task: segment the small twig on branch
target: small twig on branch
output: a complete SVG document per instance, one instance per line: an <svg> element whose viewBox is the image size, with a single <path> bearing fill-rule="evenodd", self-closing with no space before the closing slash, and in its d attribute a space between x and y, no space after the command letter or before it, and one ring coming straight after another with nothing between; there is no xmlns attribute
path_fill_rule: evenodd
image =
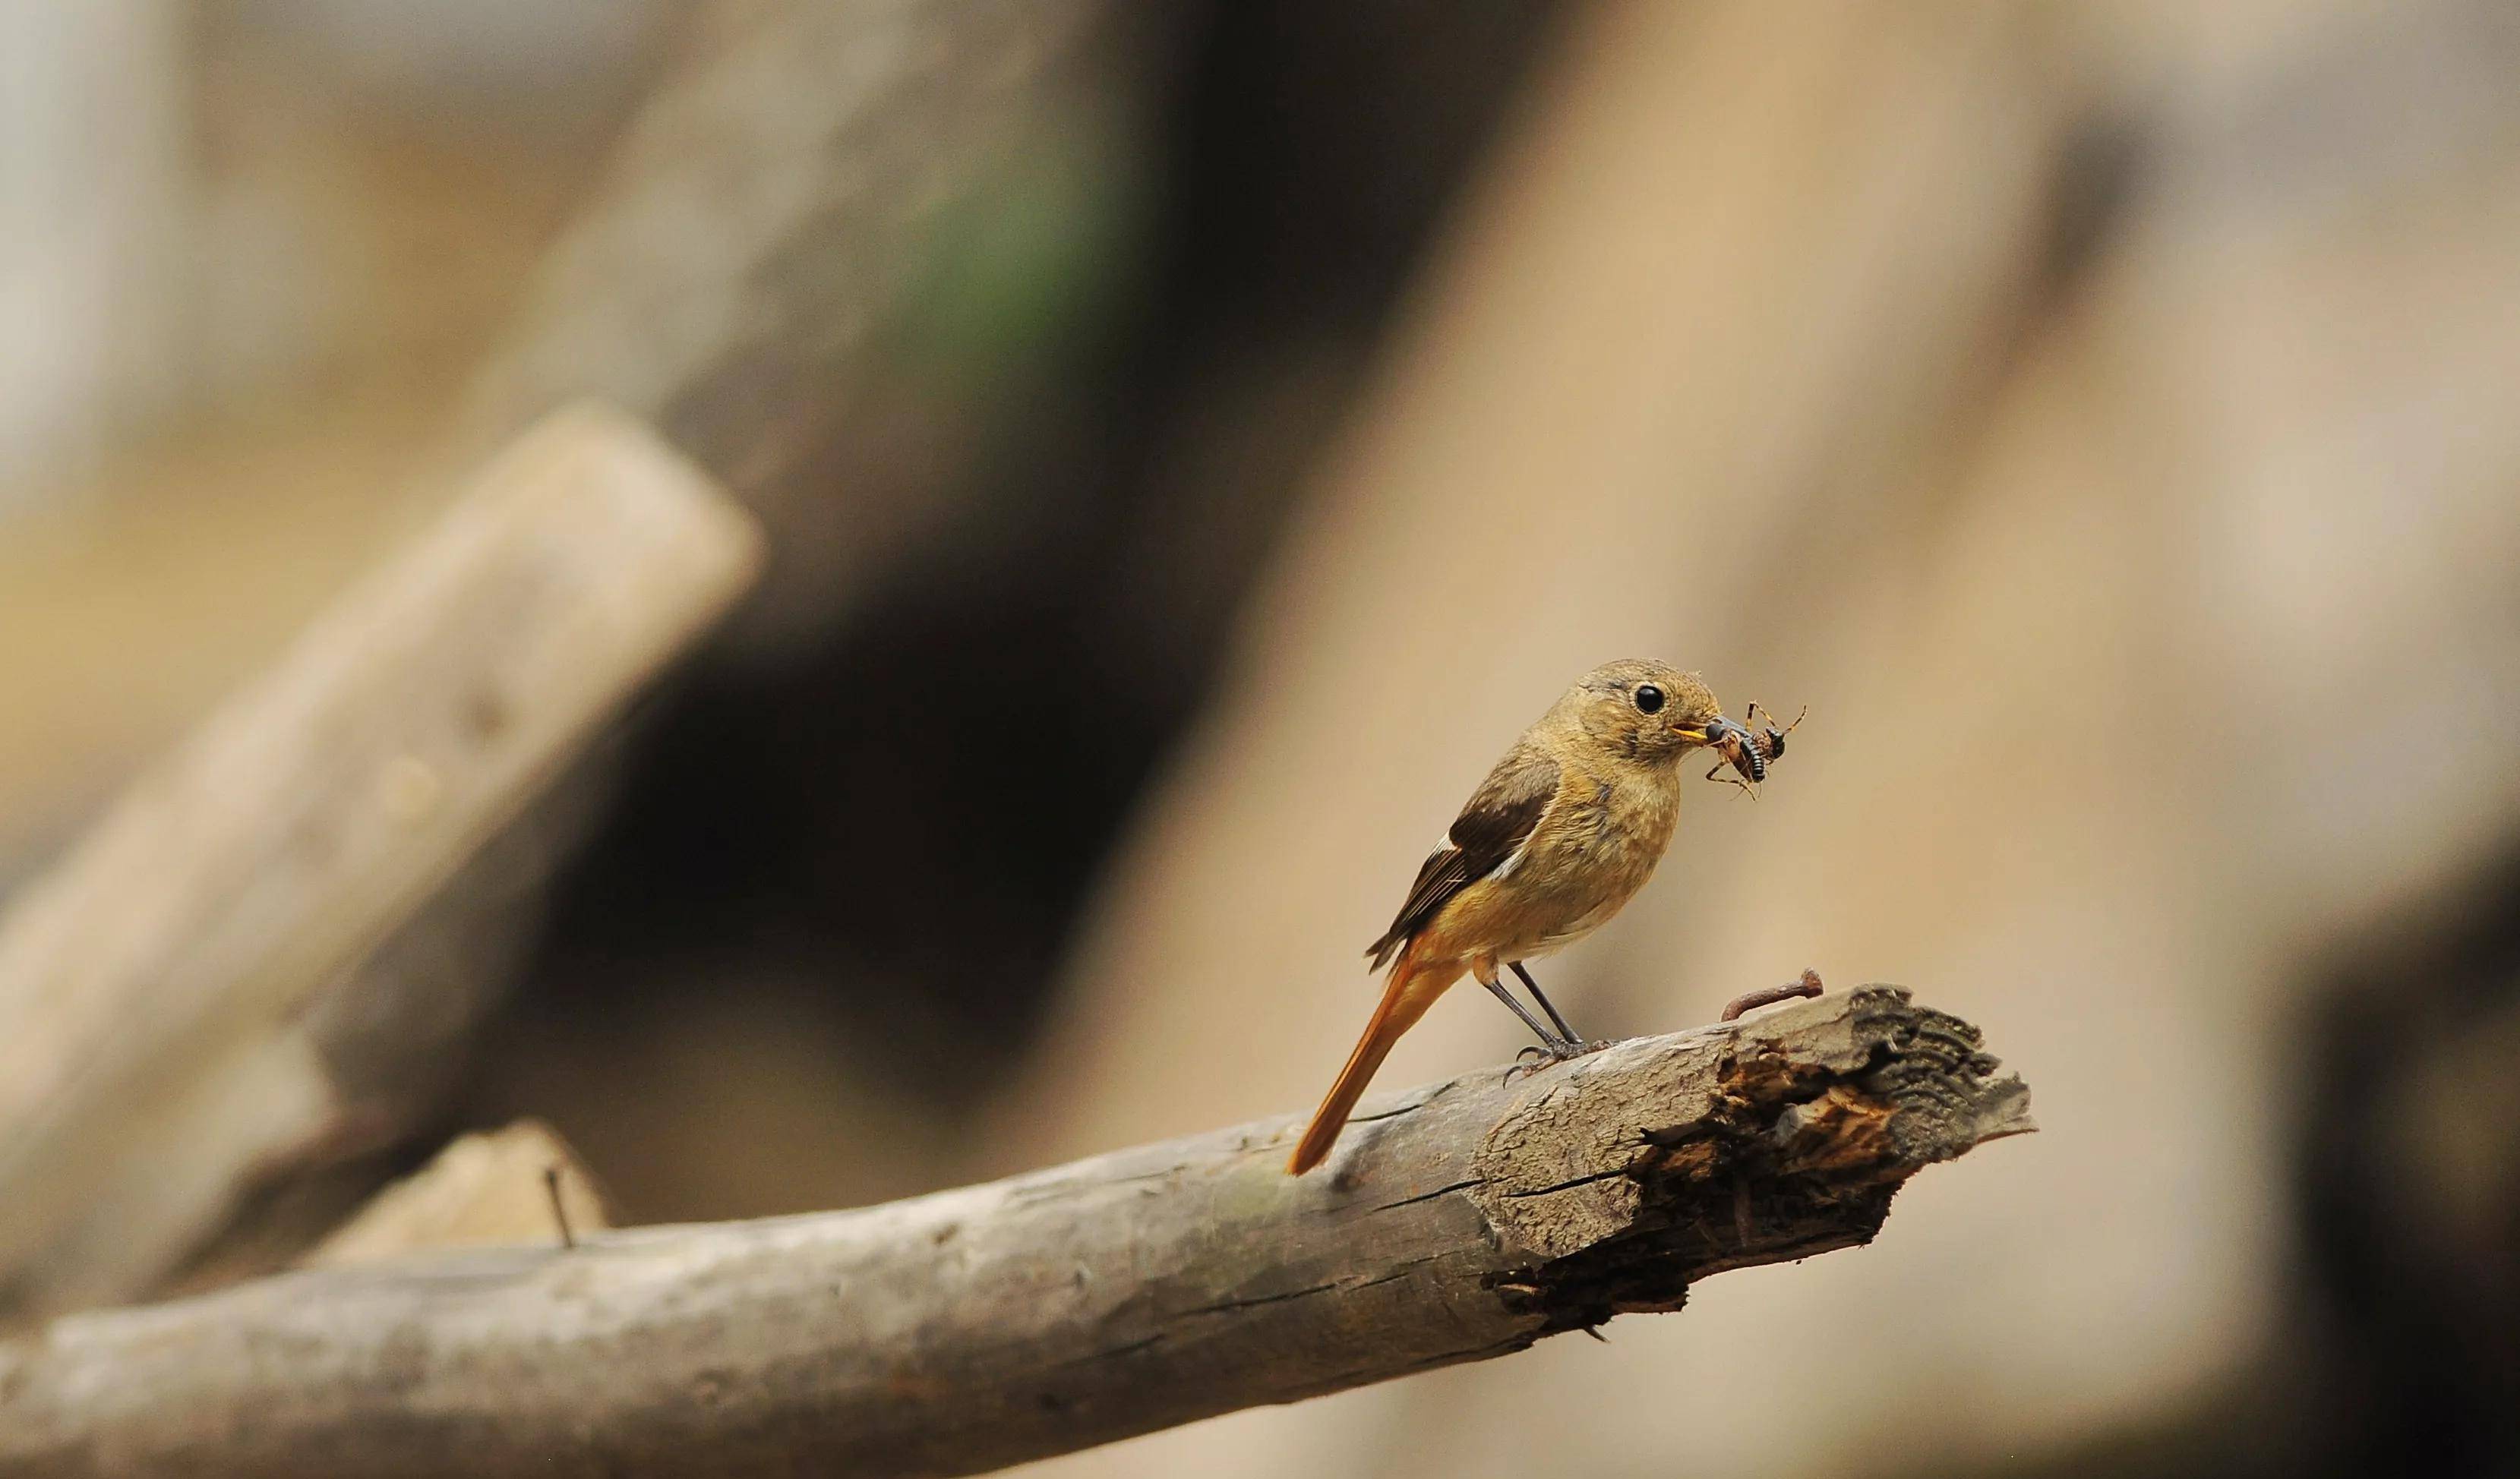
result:
<svg viewBox="0 0 2520 1479"><path fill-rule="evenodd" d="M1730 1002L1720 1014L1720 1020L1726 1022L1734 1021L1750 1010L1790 1000L1820 997L1824 990L1817 971L1807 967L1795 982L1745 993Z"/></svg>
<svg viewBox="0 0 2520 1479"><path fill-rule="evenodd" d="M0 1475L181 1469L192 1474L954 1474L999 1467L1258 1404L1292 1401L1441 1366L1504 1355L1622 1313L1677 1309L1698 1277L1866 1242L1907 1176L1990 1139L2030 1130L2026 1088L1980 1050L1977 1029L1886 988L1867 988L1732 1024L1626 1043L1504 1086L1493 1069L1381 1100L1359 1116L1325 1175L1291 1179L1279 1168L1295 1122L1278 1119L863 1211L598 1234L574 1249L489 1249L360 1270L307 1271L164 1306L68 1317L0 1351Z"/></svg>
<svg viewBox="0 0 2520 1479"><path fill-rule="evenodd" d="M556 1162L544 1167L543 1180L553 1217L563 1248L574 1249L578 1244L568 1216L562 1186L562 1167Z"/></svg>
<svg viewBox="0 0 2520 1479"><path fill-rule="evenodd" d="M579 1233L612 1225L595 1180L570 1146L548 1124L526 1118L494 1132L466 1135L446 1146L421 1171L382 1191L357 1215L332 1232L301 1261L307 1267L378 1264L421 1252L466 1247L547 1243L574 1246Z"/></svg>

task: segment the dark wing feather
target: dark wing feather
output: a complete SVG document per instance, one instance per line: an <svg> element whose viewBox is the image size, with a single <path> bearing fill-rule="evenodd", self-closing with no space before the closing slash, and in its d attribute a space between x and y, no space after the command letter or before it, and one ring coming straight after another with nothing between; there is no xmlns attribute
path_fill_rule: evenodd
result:
<svg viewBox="0 0 2520 1479"><path fill-rule="evenodd" d="M1428 856L1391 927L1366 951L1377 970L1462 890L1503 866L1531 834L1557 789L1560 773L1555 762L1536 746L1518 743L1491 772L1449 829L1446 844Z"/></svg>

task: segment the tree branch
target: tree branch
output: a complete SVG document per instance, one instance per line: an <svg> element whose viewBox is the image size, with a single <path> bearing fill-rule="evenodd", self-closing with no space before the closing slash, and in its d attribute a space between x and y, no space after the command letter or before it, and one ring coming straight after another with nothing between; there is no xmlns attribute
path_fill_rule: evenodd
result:
<svg viewBox="0 0 2520 1479"><path fill-rule="evenodd" d="M1263 1403L1285 1402L1513 1350L1625 1312L1677 1309L1698 1277L1866 1242L1907 1176L1990 1139L2030 1130L2026 1088L1979 1050L1978 1030L1887 988L1868 988L1730 1024L1633 1042L1507 1084L1494 1069L1383 1099L1360 1115L1325 1171L1297 1180L1280 1170L1294 1121L1281 1120L1114 1153L1023 1177L858 1211L602 1234L577 1250L489 1249L369 1269L303 1272L168 1305L66 1318L0 1352L0 1472L258 1474L950 1474L993 1468Z"/></svg>

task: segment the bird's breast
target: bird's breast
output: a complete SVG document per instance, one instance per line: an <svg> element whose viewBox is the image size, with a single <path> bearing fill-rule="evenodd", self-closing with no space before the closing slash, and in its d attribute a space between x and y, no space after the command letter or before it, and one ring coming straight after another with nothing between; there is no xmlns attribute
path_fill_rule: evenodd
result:
<svg viewBox="0 0 2520 1479"><path fill-rule="evenodd" d="M1654 777L1613 779L1572 775L1512 870L1483 882L1461 922L1503 958L1520 959L1567 944L1604 923L1645 884L1667 848L1676 827L1679 788Z"/></svg>

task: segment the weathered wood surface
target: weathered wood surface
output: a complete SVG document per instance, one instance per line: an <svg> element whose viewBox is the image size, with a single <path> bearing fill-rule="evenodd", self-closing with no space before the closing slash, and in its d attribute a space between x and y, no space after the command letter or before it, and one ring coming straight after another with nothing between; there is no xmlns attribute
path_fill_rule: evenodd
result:
<svg viewBox="0 0 2520 1479"><path fill-rule="evenodd" d="M438 523L318 620L269 673L243 690L133 785L51 872L12 897L0 922L0 1292L21 1312L136 1297L217 1225L257 1172L314 1140L345 1134L340 1093L305 1012L392 935L748 585L761 555L753 522L700 472L634 420L584 405L552 415L484 471Z"/></svg>
<svg viewBox="0 0 2520 1479"><path fill-rule="evenodd" d="M1694 1278L1868 1241L1906 1177L1990 1139L2030 1130L2026 1088L1982 1052L1976 1028L1875 986L1694 1032L1632 1041L1508 1083L1494 1069L1370 1102L1322 1173L1290 1179L1280 1166L1300 1119L1278 1119L861 1211L607 1233L576 1249L486 1250L367 1269L307 1271L164 1306L72 1316L0 1351L0 1474L952 1474L992 1468L1258 1404L1287 1402L1450 1364L1500 1356L1627 1312L1678 1309Z"/></svg>

